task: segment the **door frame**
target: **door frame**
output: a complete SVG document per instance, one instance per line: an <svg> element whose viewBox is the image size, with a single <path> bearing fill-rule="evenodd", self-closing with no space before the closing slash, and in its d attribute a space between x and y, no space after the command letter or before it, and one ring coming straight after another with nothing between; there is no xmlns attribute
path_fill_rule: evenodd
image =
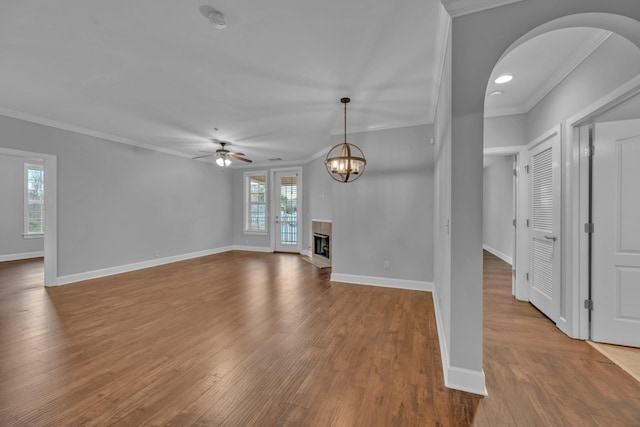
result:
<svg viewBox="0 0 640 427"><path fill-rule="evenodd" d="M563 246L562 253L565 267L562 278L566 286L566 315L557 326L571 338L589 339L589 312L583 302L589 299L590 293L588 280L589 270L589 243L588 235L584 230L584 225L589 221L589 158L585 155L589 142L586 127L595 121L598 117L640 93L640 74L580 111L565 121L564 132L565 149L564 147L565 162L563 197L562 237L567 244Z"/></svg>
<svg viewBox="0 0 640 427"><path fill-rule="evenodd" d="M280 210L279 195L276 195L276 172L290 172L297 173L299 190L297 196L297 223L298 221L297 231L299 246L299 254L304 251L302 237L304 236L303 229L304 220L303 213L303 195L304 191L303 182L303 170L302 166L294 166L290 167L275 168L270 170L270 179L271 183L269 187L272 199L270 200L271 208L271 221L274 221L276 216L280 215L279 208ZM275 252L276 246L276 228L273 222L270 222L270 229L274 230L271 234L271 250ZM278 197L278 203L276 203L276 198Z"/></svg>
<svg viewBox="0 0 640 427"><path fill-rule="evenodd" d="M25 160L32 159L36 159L43 161L45 176L45 223L46 225L44 235L44 286L53 286L57 284L58 273L57 268L58 264L57 259L57 193L57 156L49 154L39 153L0 147L0 154L24 158Z"/></svg>

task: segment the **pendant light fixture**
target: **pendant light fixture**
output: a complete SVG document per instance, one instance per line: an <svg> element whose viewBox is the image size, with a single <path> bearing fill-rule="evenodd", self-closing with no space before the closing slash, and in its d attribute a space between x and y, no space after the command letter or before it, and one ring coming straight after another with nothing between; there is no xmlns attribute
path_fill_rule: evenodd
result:
<svg viewBox="0 0 640 427"><path fill-rule="evenodd" d="M346 117L347 113L347 105L350 101L350 98L341 98L340 102L344 104L344 142L336 145L331 148L326 156L325 165L329 174L334 180L345 183L354 181L360 177L364 171L366 165L366 161L364 154L360 148L353 144L347 143Z"/></svg>

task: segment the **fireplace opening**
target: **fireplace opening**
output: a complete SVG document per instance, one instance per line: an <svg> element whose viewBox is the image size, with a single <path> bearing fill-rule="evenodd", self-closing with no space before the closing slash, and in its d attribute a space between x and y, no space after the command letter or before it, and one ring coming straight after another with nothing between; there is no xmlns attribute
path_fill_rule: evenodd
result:
<svg viewBox="0 0 640 427"><path fill-rule="evenodd" d="M318 255L328 259L330 258L330 236L323 234L315 233L313 234L314 240L314 255Z"/></svg>

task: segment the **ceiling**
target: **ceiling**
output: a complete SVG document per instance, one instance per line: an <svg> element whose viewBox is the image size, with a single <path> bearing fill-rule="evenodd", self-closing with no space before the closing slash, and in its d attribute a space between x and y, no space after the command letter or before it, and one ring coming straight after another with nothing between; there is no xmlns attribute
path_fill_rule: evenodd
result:
<svg viewBox="0 0 640 427"><path fill-rule="evenodd" d="M210 139L230 141L232 151L240 151L259 164L276 157L284 162L304 160L330 147L330 134L341 134L343 122L342 96L353 98L347 109L349 132L433 123L448 22L439 0L330 0L301 2L297 0L182 0L145 0L127 1L61 0L55 1L8 1L0 5L0 114L188 157L217 148ZM566 59L577 49L588 51L587 43L596 44L604 35L577 31L563 36L561 46L551 33L526 43L533 53L515 49L496 69L496 73L505 70L517 76L504 95L487 100L487 111L496 115L524 110L552 74L571 66ZM199 10L202 5L214 6L228 17L228 27L217 30ZM543 67L535 61L547 54Z"/></svg>

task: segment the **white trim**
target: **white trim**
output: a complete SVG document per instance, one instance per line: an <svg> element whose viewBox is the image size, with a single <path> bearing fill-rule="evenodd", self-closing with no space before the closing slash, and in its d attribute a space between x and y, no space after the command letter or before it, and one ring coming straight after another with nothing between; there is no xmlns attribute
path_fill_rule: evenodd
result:
<svg viewBox="0 0 640 427"><path fill-rule="evenodd" d="M441 4L439 14L437 19L435 43L435 49L436 55L433 61L434 65L433 76L437 76L434 79L433 91L431 97L433 104L432 114L430 118L430 123L435 125L439 100L446 62L447 48L452 20L443 4Z"/></svg>
<svg viewBox="0 0 640 427"><path fill-rule="evenodd" d="M484 156L502 156L515 155L519 153L522 149L526 147L525 145L520 145L518 146L491 147L484 148L483 153Z"/></svg>
<svg viewBox="0 0 640 427"><path fill-rule="evenodd" d="M216 248L207 250L189 253L167 257L145 261L86 272L57 277L54 283L46 285L49 286L57 286L87 280L113 275L162 265L190 259L212 255L232 250L232 247L228 246L226 247Z"/></svg>
<svg viewBox="0 0 640 427"><path fill-rule="evenodd" d="M260 235L267 235L270 230L269 223L270 219L269 208L271 204L269 198L271 193L269 185L270 183L269 170L251 170L243 173L243 233L248 234L254 233ZM249 178L255 176L259 176L264 174L265 180L265 230L256 230L248 229L247 226L250 216L249 215Z"/></svg>
<svg viewBox="0 0 640 427"><path fill-rule="evenodd" d="M230 249L232 250L256 252L272 253L274 252L272 248L271 247L257 246L234 245Z"/></svg>
<svg viewBox="0 0 640 427"><path fill-rule="evenodd" d="M496 117L520 114L526 114L534 107L588 58L594 53L596 49L602 45L613 33L605 30L599 30L589 38L583 42L565 62L559 66L553 74L530 96L526 100L524 104L516 106L489 109L485 110L485 117Z"/></svg>
<svg viewBox="0 0 640 427"><path fill-rule="evenodd" d="M434 289L434 283L432 282L397 279L382 277L365 276L345 274L333 273L331 275L330 281L362 285L376 286L400 289L425 291L432 292Z"/></svg>
<svg viewBox="0 0 640 427"><path fill-rule="evenodd" d="M304 249L306 250L301 250L300 253L302 256L311 257L312 257L312 251L308 249Z"/></svg>
<svg viewBox="0 0 640 427"><path fill-rule="evenodd" d="M71 132L110 141L138 147L162 153L190 159L191 155L145 143L90 129L42 117L4 108L0 108L0 115L25 121L57 129Z"/></svg>
<svg viewBox="0 0 640 427"><path fill-rule="evenodd" d="M422 120L423 121L404 121L392 122L384 124L368 126L350 127L347 131L347 135L377 131L393 129L429 125L434 123L430 122ZM344 136L344 128L334 128L329 131L329 136Z"/></svg>
<svg viewBox="0 0 640 427"><path fill-rule="evenodd" d="M582 63L594 53L596 49L602 45L613 33L605 30L599 30L582 43L565 62L560 65L556 70L531 96L527 98L526 102L523 107L524 112L527 113L545 97Z"/></svg>
<svg viewBox="0 0 640 427"><path fill-rule="evenodd" d="M290 248L295 252L301 253L300 252L303 246L303 221L304 217L303 212L303 166L299 166L295 167L274 168L270 169L272 186L270 187L272 196L278 200L273 200L271 204L272 205L271 218L274 218L280 215L279 209L280 207L279 196L277 195L276 188L277 183L276 178L276 174L279 172L288 172L295 173L297 178L297 215L297 239L298 243L295 248ZM272 232L270 242L272 250L275 251L277 247L276 236L276 228L275 224L272 224L273 234Z"/></svg>
<svg viewBox="0 0 640 427"><path fill-rule="evenodd" d="M485 379L485 375L483 370L479 372L451 366L444 331L444 325L436 289L432 293L435 314L442 364L445 387L485 396L488 396Z"/></svg>
<svg viewBox="0 0 640 427"><path fill-rule="evenodd" d="M560 137L562 137L561 132L561 124L557 124L559 125L554 126L550 129L526 145L526 147L522 147L530 151L537 146L548 140L553 137L557 134Z"/></svg>
<svg viewBox="0 0 640 427"><path fill-rule="evenodd" d="M450 388L484 396L489 396L486 387L485 375L483 369L479 372L453 366L449 366L447 370L447 374L445 377L445 385Z"/></svg>
<svg viewBox="0 0 640 427"><path fill-rule="evenodd" d="M46 227L44 239L44 282L45 286L53 283L57 277L58 266L57 247L57 174L57 156L53 155L0 147L0 154L26 158L30 160L37 159L44 161L45 176L47 177L47 191L45 191L45 219Z"/></svg>
<svg viewBox="0 0 640 427"><path fill-rule="evenodd" d="M501 117L513 115L517 115L526 114L527 112L523 106L512 106L510 107L494 108L490 108L485 109L484 113L484 117L486 118Z"/></svg>
<svg viewBox="0 0 640 427"><path fill-rule="evenodd" d="M441 0L450 15L454 18L466 15L509 4L522 1L523 0Z"/></svg>
<svg viewBox="0 0 640 427"><path fill-rule="evenodd" d="M490 246L486 244L483 244L483 249L489 252L504 261L510 265L513 265L512 257Z"/></svg>
<svg viewBox="0 0 640 427"><path fill-rule="evenodd" d="M30 239L43 239L44 237L44 233L30 233L28 234L24 234L22 235L23 239L27 240Z"/></svg>
<svg viewBox="0 0 640 427"><path fill-rule="evenodd" d="M0 262L19 260L37 258L44 257L44 251L32 251L34 252L21 253L2 255L0 255Z"/></svg>

